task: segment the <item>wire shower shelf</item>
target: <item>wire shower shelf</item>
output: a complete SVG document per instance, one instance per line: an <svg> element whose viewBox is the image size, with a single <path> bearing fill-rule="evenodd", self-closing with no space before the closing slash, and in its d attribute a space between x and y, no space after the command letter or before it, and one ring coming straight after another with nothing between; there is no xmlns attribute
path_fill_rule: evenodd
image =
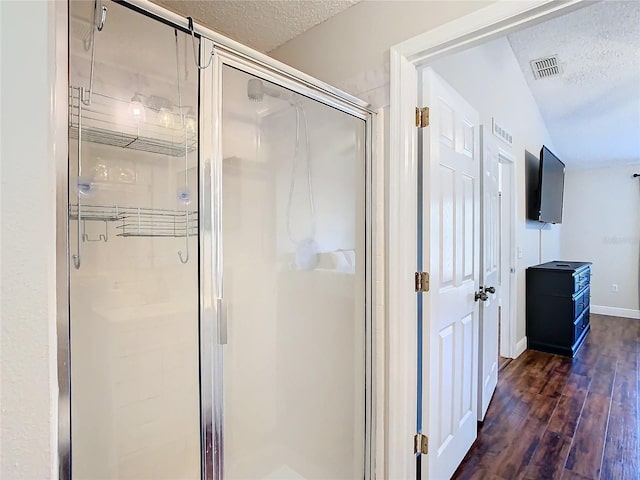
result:
<svg viewBox="0 0 640 480"><path fill-rule="evenodd" d="M98 205L79 205L75 204L69 206L69 218L76 221L80 217L82 221L105 222L116 222L117 236L126 237L181 237L198 235L198 211L193 211L157 209Z"/></svg>
<svg viewBox="0 0 640 480"><path fill-rule="evenodd" d="M69 94L69 134L71 139L78 139L80 123L82 139L89 142L178 157L184 156L186 152L192 152L197 148L196 122L194 121L190 128L182 125L179 113L174 113L164 117L152 109L148 109L145 119L135 120L128 112L130 101L106 95L93 92L90 105L81 105L81 89L76 87L70 87Z"/></svg>

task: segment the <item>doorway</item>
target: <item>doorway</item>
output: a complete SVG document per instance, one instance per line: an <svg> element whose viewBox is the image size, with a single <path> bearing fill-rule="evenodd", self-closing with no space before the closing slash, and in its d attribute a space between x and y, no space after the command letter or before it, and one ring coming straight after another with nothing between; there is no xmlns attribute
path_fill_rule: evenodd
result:
<svg viewBox="0 0 640 480"><path fill-rule="evenodd" d="M563 14L578 6L579 2L569 2L560 4L541 1L534 4L516 4L509 2L499 2L470 15L413 38L391 49L391 71L390 170L389 205L389 225L397 224L395 217L400 211L404 216L413 214L417 195L410 185L415 185L419 160L405 161L418 158L414 120L406 115L410 108L427 107L419 102L419 79L423 67L446 55L503 35L528 23L539 21ZM402 277L402 273L410 269L414 260L406 252L416 252L414 226L403 229L389 231L389 252L404 252L406 254L390 255L389 287L392 292L397 288L395 282ZM390 465L389 477L412 478L416 473L415 462L408 460ZM446 477L446 472L433 471L428 465L437 456L432 451L423 453L423 463L419 478L428 478L421 472L431 472L429 478ZM389 437L396 438L412 434L410 425L400 423L390 426ZM511 345L510 354L516 356L527 346L523 327L517 333L518 343ZM390 345L404 345L406 340L393 336L412 335L411 330L390 330ZM442 390L435 384L425 386L426 395L437 395ZM402 316L403 310L390 303L389 317ZM421 434L431 437L439 436L430 423ZM414 357L400 351L391 351L391 355ZM390 403L403 402L390 393ZM408 398L403 407L410 411L412 406ZM414 375L413 368L408 375L402 374L405 379ZM426 349L432 342L425 338L424 343ZM412 368L411 361L399 364ZM429 244L432 239L424 238L425 243ZM514 335L513 328L508 336ZM522 273L516 270L515 275Z"/></svg>
<svg viewBox="0 0 640 480"><path fill-rule="evenodd" d="M500 147L498 151L499 187L499 213L500 263L498 284L500 289L499 308L499 364L498 371L505 367L514 356L513 347L514 342L513 335L513 328L515 312L515 288L516 260L515 249L516 194L514 161L512 156Z"/></svg>

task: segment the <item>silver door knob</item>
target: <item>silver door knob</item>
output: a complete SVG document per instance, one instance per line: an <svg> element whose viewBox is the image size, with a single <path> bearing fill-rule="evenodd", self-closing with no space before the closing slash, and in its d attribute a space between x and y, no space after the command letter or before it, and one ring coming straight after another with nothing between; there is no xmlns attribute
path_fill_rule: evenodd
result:
<svg viewBox="0 0 640 480"><path fill-rule="evenodd" d="M475 300L476 302L480 300L483 301L487 301L488 299L488 295L483 291L481 290L475 293Z"/></svg>

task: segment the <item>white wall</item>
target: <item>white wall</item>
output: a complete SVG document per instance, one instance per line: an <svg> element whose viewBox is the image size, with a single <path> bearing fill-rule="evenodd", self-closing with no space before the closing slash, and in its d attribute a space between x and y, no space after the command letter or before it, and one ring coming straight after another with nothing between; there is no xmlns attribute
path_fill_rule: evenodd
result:
<svg viewBox="0 0 640 480"><path fill-rule="evenodd" d="M565 182L564 219L561 246L562 260L593 261L591 288L591 310L598 312L640 318L639 263L640 235L640 179L631 177L635 173L640 173L640 161L638 165L574 171L567 171ZM612 284L618 285L618 292L612 292Z"/></svg>
<svg viewBox="0 0 640 480"><path fill-rule="evenodd" d="M493 2L487 1L375 1L365 0L329 19L272 51L269 55L313 76L369 101L376 106L388 105L389 61L389 47L436 27L468 14Z"/></svg>
<svg viewBox="0 0 640 480"><path fill-rule="evenodd" d="M56 153L64 155L65 138L56 138L53 126L57 123L50 110L54 100L52 86L57 74L66 75L65 55L56 63L55 54L57 45L54 27L54 3L43 1L1 1L0 6L1 134L1 338L1 438L0 477L4 479L35 479L54 478L56 471L56 449L57 409L55 320L56 316L55 265L56 229L55 220L56 188ZM64 122L66 107L62 105L62 126Z"/></svg>
<svg viewBox="0 0 640 480"><path fill-rule="evenodd" d="M482 124L491 128L493 116L514 136L513 147L501 142L501 147L510 152L515 159L516 195L516 247L522 250L522 258L517 259L516 272L517 295L516 302L516 343L525 337L525 271L528 266L539 263L540 223L526 221L525 180L525 150L537 153L543 144L552 146L550 136L509 43L506 38L498 38L482 45L443 58L430 65L479 111ZM559 258L559 226L547 226L542 233L542 262Z"/></svg>

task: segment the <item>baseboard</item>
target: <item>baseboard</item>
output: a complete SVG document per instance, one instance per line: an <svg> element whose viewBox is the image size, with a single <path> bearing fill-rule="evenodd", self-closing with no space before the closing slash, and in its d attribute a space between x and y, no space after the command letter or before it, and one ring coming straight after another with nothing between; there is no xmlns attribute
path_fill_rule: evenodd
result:
<svg viewBox="0 0 640 480"><path fill-rule="evenodd" d="M515 349L513 357L514 359L519 357L527 348L527 338L526 336L516 343Z"/></svg>
<svg viewBox="0 0 640 480"><path fill-rule="evenodd" d="M612 307L593 305L593 303L590 307L590 313L621 317L636 319L640 319L640 310Z"/></svg>

